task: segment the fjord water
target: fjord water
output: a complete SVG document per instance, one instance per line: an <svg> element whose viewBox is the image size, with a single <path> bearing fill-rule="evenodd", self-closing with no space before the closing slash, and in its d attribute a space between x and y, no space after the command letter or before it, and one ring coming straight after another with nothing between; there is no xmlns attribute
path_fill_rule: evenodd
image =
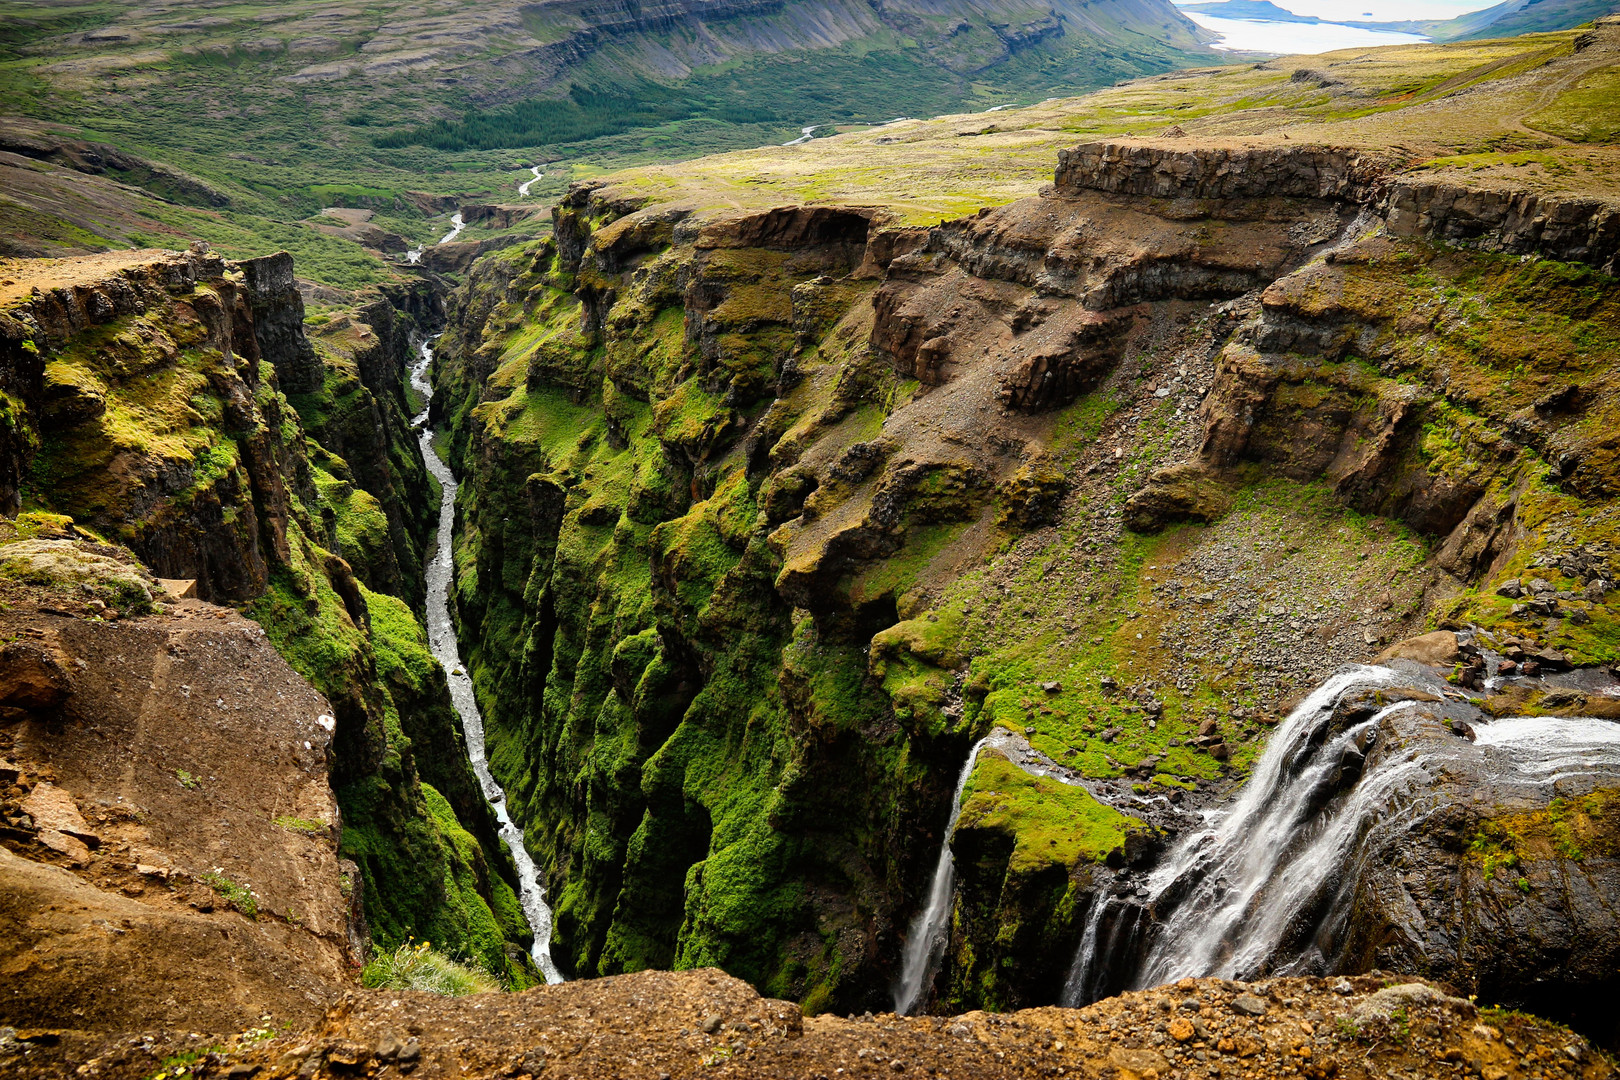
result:
<svg viewBox="0 0 1620 1080"><path fill-rule="evenodd" d="M1212 44L1212 48L1223 51L1269 53L1283 55L1312 55L1346 48L1421 43L1429 39L1419 35L1394 31L1370 29L1328 22L1315 23L1229 18L1198 12L1182 11L1183 15L1204 28L1220 35L1220 40Z"/></svg>
<svg viewBox="0 0 1620 1080"><path fill-rule="evenodd" d="M914 919L905 941L901 974L894 988L895 1013L908 1016L925 998L927 988L939 966L948 936L948 923L953 900L955 875L951 841L961 810L964 791L980 752L995 734L994 728L992 734L974 744L956 782L949 818L931 879L929 895L925 906Z"/></svg>
<svg viewBox="0 0 1620 1080"><path fill-rule="evenodd" d="M1461 757L1495 783L1541 789L1573 776L1620 770L1620 724L1587 718L1517 717L1477 725L1473 741L1460 738L1429 753L1387 753L1357 775L1388 716L1418 703L1401 700L1370 713L1351 710L1348 722L1336 707L1345 696L1411 679L1386 667L1353 665L1326 681L1292 712L1268 744L1247 784L1229 809L1209 812L1204 827L1186 834L1146 881L1146 897L1130 901L1097 895L1064 990L1063 1004L1078 1007L1119 990L1150 987L1189 976L1249 979L1265 974L1324 974L1331 971L1359 867L1380 837L1407 835L1441 806L1433 777ZM1356 775L1353 785L1344 791L1345 776Z"/></svg>
<svg viewBox="0 0 1620 1080"><path fill-rule="evenodd" d="M486 756L483 724L469 677L459 657L458 642L448 606L448 592L453 573L453 539L457 478L435 451L427 422L433 390L428 373L433 359L431 341L419 343L419 359L410 372L411 385L424 396L423 410L412 419L412 428L419 430L420 447L428 470L443 487L436 543L427 565L427 629L431 651L446 671L453 703L461 721L470 762L484 794L499 822L499 834L511 853L518 872L520 904L534 936L532 957L549 984L564 981L550 954L552 915L533 860L524 846L522 833L508 814L504 793L490 772ZM461 214L454 219L459 230Z"/></svg>

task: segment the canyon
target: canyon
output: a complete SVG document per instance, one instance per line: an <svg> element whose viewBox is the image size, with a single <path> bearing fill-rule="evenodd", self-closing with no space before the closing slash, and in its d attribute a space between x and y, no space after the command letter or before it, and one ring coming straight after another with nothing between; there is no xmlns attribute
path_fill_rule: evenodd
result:
<svg viewBox="0 0 1620 1080"><path fill-rule="evenodd" d="M542 236L401 277L311 315L291 256L226 259L207 246L0 260L0 765L2 833L0 1068L21 1076L686 1075L1482 1076L1612 1076L1620 882L1620 556L1615 499L1620 447L1620 151L1598 128L1620 49L1620 19L1498 43L1406 47L1160 75L1069 102L923 121L611 174L570 186ZM489 973L506 991L453 998L368 981L380 956L420 946Z"/></svg>

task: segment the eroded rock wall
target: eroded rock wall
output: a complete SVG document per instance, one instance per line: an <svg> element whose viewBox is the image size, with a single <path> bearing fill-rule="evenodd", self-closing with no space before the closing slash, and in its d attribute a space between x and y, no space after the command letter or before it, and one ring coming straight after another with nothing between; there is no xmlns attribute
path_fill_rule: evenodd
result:
<svg viewBox="0 0 1620 1080"><path fill-rule="evenodd" d="M10 414L20 476L12 501L29 505L18 528L79 531L122 542L159 577L184 580L201 599L236 603L265 627L274 646L328 697L333 727L331 773L345 817L342 841L379 942L389 946L414 934L466 952L521 982L536 977L517 946L528 937L493 821L468 767L446 684L410 604L421 597L421 550L432 525L428 482L406 416L403 367L413 355L412 325L382 298L310 341L290 258L283 255L233 265L200 248L184 253L137 252L14 265L7 273L40 283L4 315L16 408ZM56 564L15 562L11 577L52 579ZM283 374L301 390L284 392Z"/></svg>
<svg viewBox="0 0 1620 1080"><path fill-rule="evenodd" d="M469 482L458 603L491 733L492 759L547 871L558 912L556 951L579 974L713 962L816 1010L881 1004L922 896L962 754L992 723L1024 733L1014 760L981 757L964 802L950 940L927 995L937 1007L1014 1007L1056 998L1097 897L1134 894L1166 845L1238 785L1286 704L1342 664L1445 620L1564 649L1582 665L1611 663L1612 580L1583 562L1552 600L1491 594L1496 582L1605 550L1615 332L1606 220L1516 194L1445 195L1390 155L1331 147L1260 148L1093 144L1065 154L1051 193L928 229L898 228L869 211L811 207L711 214L627 200L598 185L579 185L555 212L556 241L484 260L457 299L443 354L454 445Z"/></svg>

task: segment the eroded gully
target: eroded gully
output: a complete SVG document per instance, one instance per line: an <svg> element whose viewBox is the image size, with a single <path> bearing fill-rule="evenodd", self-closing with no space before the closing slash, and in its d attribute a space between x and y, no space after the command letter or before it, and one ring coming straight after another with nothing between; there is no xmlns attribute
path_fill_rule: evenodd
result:
<svg viewBox="0 0 1620 1080"><path fill-rule="evenodd" d="M430 341L419 344L419 358L410 373L411 384L424 398L423 409L412 420L427 468L443 487L435 545L426 567L426 614L430 650L446 671L452 700L462 725L469 758L484 795L497 817L501 838L510 851L518 872L520 904L534 936L532 957L549 984L564 981L550 954L552 915L533 860L524 845L522 833L510 817L503 790L492 776L487 762L483 724L469 676L459 657L459 644L449 610L448 593L453 574L453 536L458 482L453 472L436 453L427 423L433 390L429 375L433 355Z"/></svg>

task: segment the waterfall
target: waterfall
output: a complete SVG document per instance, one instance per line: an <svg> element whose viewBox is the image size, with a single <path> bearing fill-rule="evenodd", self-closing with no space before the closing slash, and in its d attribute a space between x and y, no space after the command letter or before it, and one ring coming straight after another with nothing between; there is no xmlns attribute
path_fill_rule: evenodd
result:
<svg viewBox="0 0 1620 1080"><path fill-rule="evenodd" d="M1100 893L1095 897L1063 995L1063 1004L1079 1006L1106 994L1120 978L1119 964L1136 951L1137 932L1120 941L1119 926L1132 920L1125 907L1158 907L1172 890L1188 890L1171 921L1162 927L1136 983L1173 969L1177 975L1212 973L1213 956L1247 914L1251 902L1275 873L1303 816L1321 768L1339 761L1336 752L1312 754L1313 744L1320 745L1337 703L1348 692L1387 684L1399 677L1387 668L1358 666L1345 669L1321 685L1295 709L1273 735L1237 801L1230 809L1206 812L1203 827L1186 834L1147 882L1147 905L1122 905ZM1105 935L1102 926L1112 915L1114 933ZM1252 938L1253 927L1246 924L1240 929Z"/></svg>
<svg viewBox="0 0 1620 1080"><path fill-rule="evenodd" d="M433 358L430 341L419 343L419 359L410 372L411 386L424 395L423 409L412 420L412 427L420 430L420 447L429 472L443 485L436 545L427 565L427 626L430 648L447 673L452 700L461 721L470 762L485 797L497 817L500 836L510 852L518 871L520 904L534 937L532 957L549 984L564 981L549 952L553 918L533 860L523 843L523 835L508 813L504 793L490 772L486 756L483 724L469 676L460 660L458 642L448 606L448 594L453 572L453 535L457 479L432 446L432 434L427 425L433 388L427 374ZM459 230L460 216L455 219Z"/></svg>
<svg viewBox="0 0 1620 1080"><path fill-rule="evenodd" d="M980 752L991 740L993 733L973 745L956 782L949 818L931 881L927 903L914 919L905 941L900 978L894 988L895 1013L906 1016L922 1001L942 958L948 935L948 925L954 889L954 859L951 848L951 842L960 812L964 790Z"/></svg>
<svg viewBox="0 0 1620 1080"><path fill-rule="evenodd" d="M1527 717L1480 722L1473 742L1455 737L1427 749L1388 752L1363 769L1386 718L1419 702L1339 709L1346 695L1366 690L1432 681L1382 667L1352 666L1331 677L1294 710L1273 735L1248 782L1229 809L1206 813L1203 825L1183 837L1132 900L1096 893L1063 994L1063 1005L1081 1006L1118 990L1154 986L1189 976L1251 979L1264 974L1323 974L1333 971L1353 889L1369 852L1409 834L1451 797L1438 779L1452 765L1469 765L1495 784L1544 788L1568 777L1620 770L1620 725L1596 719Z"/></svg>

